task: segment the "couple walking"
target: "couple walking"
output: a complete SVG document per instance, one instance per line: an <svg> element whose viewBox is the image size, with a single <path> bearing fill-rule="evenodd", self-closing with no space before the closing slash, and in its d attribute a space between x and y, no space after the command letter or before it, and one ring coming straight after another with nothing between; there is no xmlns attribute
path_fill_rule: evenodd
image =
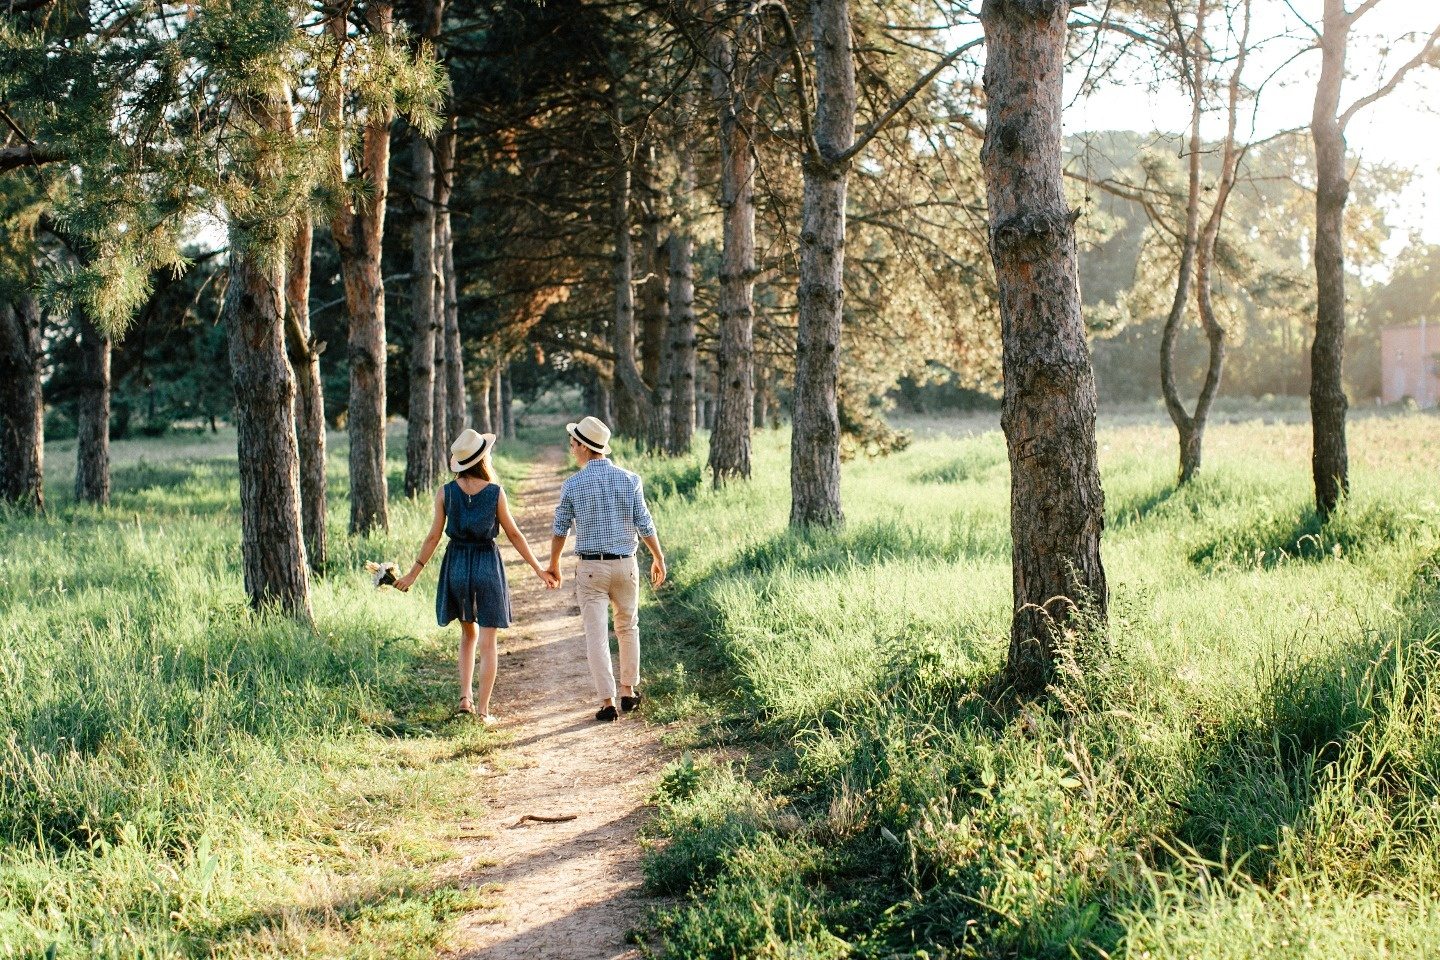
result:
<svg viewBox="0 0 1440 960"><path fill-rule="evenodd" d="M460 620L460 711L494 723L489 707L497 669L496 630L510 625L511 609L504 567L495 541L501 530L548 589L556 589L563 583L559 560L572 527L576 535L576 591L583 622L590 670L600 704L596 721L615 721L619 711L629 712L640 705L637 543L643 539L651 555L650 582L658 588L667 577L664 555L637 476L609 460L611 430L597 418L588 416L567 426L570 452L581 469L565 481L555 513L548 568L542 568L512 516L490 460L496 437L466 429L452 445L450 467L457 477L436 492L433 521L410 571L394 583L398 590L409 591L436 550L443 531L449 538L438 578L436 608L439 626ZM621 665L618 690L609 649L609 615L612 605ZM480 657L479 698L473 696L476 648Z"/></svg>

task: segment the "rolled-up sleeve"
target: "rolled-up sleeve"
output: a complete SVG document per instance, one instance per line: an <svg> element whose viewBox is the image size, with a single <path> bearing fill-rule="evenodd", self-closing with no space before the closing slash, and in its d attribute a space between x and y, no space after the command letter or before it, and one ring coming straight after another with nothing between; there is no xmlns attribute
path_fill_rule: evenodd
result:
<svg viewBox="0 0 1440 960"><path fill-rule="evenodd" d="M552 531L555 536L568 536L574 523L575 517L575 511L569 484L562 488L562 495L559 503L556 507Z"/></svg>
<svg viewBox="0 0 1440 960"><path fill-rule="evenodd" d="M634 487L632 521L641 538L654 536L656 532L654 523L645 501L642 481L637 475L634 480Z"/></svg>

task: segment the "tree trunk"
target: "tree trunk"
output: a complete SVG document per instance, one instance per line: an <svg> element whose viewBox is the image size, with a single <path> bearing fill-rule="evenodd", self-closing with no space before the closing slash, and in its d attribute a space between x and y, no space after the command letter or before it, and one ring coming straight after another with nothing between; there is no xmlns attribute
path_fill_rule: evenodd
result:
<svg viewBox="0 0 1440 960"><path fill-rule="evenodd" d="M492 411L490 398L493 372L490 368L485 368L486 372L481 377L475 412L476 430L481 433L493 433Z"/></svg>
<svg viewBox="0 0 1440 960"><path fill-rule="evenodd" d="M324 570L328 557L326 526L327 512L327 438L320 356L326 345L313 337L309 317L309 306L313 229L308 213L303 218L291 245L285 281L286 318L286 347L296 382L294 418L298 450L301 515L306 554L311 570L318 573Z"/></svg>
<svg viewBox="0 0 1440 960"><path fill-rule="evenodd" d="M40 512L44 511L43 454L44 405L41 380L43 361L42 347L43 317L35 298L25 294L14 303L0 303L0 501Z"/></svg>
<svg viewBox="0 0 1440 960"><path fill-rule="evenodd" d="M434 486L433 417L435 387L435 340L438 327L435 294L435 212L432 200L434 193L434 157L431 143L416 131L412 148L412 188L417 208L412 235L412 327L405 491L407 497L427 495Z"/></svg>
<svg viewBox="0 0 1440 960"><path fill-rule="evenodd" d="M1080 308L1073 215L1063 199L1061 122L1067 0L986 0L982 13L987 53L984 81L989 117L981 156L988 197L991 254L997 280L1002 325L1003 423L1010 460L1014 611L1007 674L1022 693L1042 691L1054 673L1058 627L1091 623L1077 618L1077 604L1086 605L1093 622L1104 623L1108 597L1099 548L1104 517L1095 438L1096 394Z"/></svg>
<svg viewBox="0 0 1440 960"><path fill-rule="evenodd" d="M103 506L109 503L110 484L109 426L111 393L111 337L81 311L77 311L81 359L81 382L78 399L77 422L77 454L75 484L75 500Z"/></svg>
<svg viewBox="0 0 1440 960"><path fill-rule="evenodd" d="M494 375L491 381L491 390L488 400L490 411L489 417L492 431L499 437L503 437L504 425L504 418L502 401L503 391L503 382L508 361L502 360L496 367Z"/></svg>
<svg viewBox="0 0 1440 960"><path fill-rule="evenodd" d="M720 199L722 226L717 355L718 390L714 399L713 430L710 443L709 464L716 487L732 479L748 479L751 473L751 443L753 395L753 351L755 252L754 151L749 135L755 121L753 92L745 88L744 20L732 14L730 23L718 30L713 54L712 95L718 115L720 155ZM734 4L722 1L721 8L734 8ZM851 129L853 134L853 88ZM845 57L850 55L847 39Z"/></svg>
<svg viewBox="0 0 1440 960"><path fill-rule="evenodd" d="M254 608L276 606L293 617L312 618L300 506L299 467L294 410L295 384L285 350L285 272L283 262L247 252L242 226L232 224L230 276L223 307L235 393L244 583Z"/></svg>
<svg viewBox="0 0 1440 960"><path fill-rule="evenodd" d="M1342 376L1346 314L1343 221L1349 188L1345 173L1346 143L1339 111L1348 36L1354 18L1344 10L1343 0L1325 0L1321 72L1313 111L1311 128L1315 149L1317 177L1314 258L1317 282L1317 308L1315 333L1311 353L1312 471L1317 512L1326 519L1349 489L1346 432L1347 403Z"/></svg>
<svg viewBox="0 0 1440 960"><path fill-rule="evenodd" d="M1247 57L1251 15L1251 0L1244 0L1242 18L1243 23L1233 70L1229 83L1227 107L1228 127L1223 143L1220 175L1211 212L1199 239L1196 257L1196 281L1198 313L1208 342L1207 371L1191 420L1191 429L1182 450L1180 484L1185 483L1200 469L1203 449L1203 439L1209 413L1221 382L1226 354L1226 332L1215 311L1212 298L1213 268L1219 233L1236 180L1242 151L1236 147L1236 134L1239 118L1242 75Z"/></svg>
<svg viewBox="0 0 1440 960"><path fill-rule="evenodd" d="M1180 395L1174 371L1176 345L1189 301L1198 242L1201 193L1201 162L1203 156L1201 126L1204 110L1204 81L1200 59L1204 54L1203 32L1207 7L1206 0L1199 0L1195 30L1188 39L1183 36L1183 25L1175 13L1172 24L1176 32L1182 65L1189 74L1186 79L1191 94L1191 120L1188 147L1188 169L1185 223L1174 297L1162 332L1160 366L1162 392L1168 413L1177 430L1180 456L1179 485L1186 484L1198 466L1203 424L1198 430Z"/></svg>
<svg viewBox="0 0 1440 960"><path fill-rule="evenodd" d="M693 240L689 234L689 224L683 224L670 236L669 267L670 360L669 367L671 386L671 419L666 448L671 455L680 455L690 451L695 430L696 390L696 344L695 339ZM693 189L694 167L682 158L682 170L688 169L689 189ZM687 175L682 172L682 190L686 189Z"/></svg>
<svg viewBox="0 0 1440 960"><path fill-rule="evenodd" d="M501 385L501 401L503 434L506 439L512 440L516 438L516 430L514 414L511 368L507 365Z"/></svg>
<svg viewBox="0 0 1440 960"><path fill-rule="evenodd" d="M636 340L633 277L633 255L629 221L631 182L629 155L618 98L614 106L617 134L617 155L612 181L612 234L614 247L612 262L612 284L615 296L611 341L615 362L614 388L619 432L638 439L651 414L648 393L635 359Z"/></svg>
<svg viewBox="0 0 1440 960"><path fill-rule="evenodd" d="M372 108L362 133L362 157L355 176L368 182L365 201L344 200L332 219L332 233L338 249L346 302L350 378L347 414L351 494L350 533L359 535L376 529L388 530L388 488L386 472L386 361L385 306L381 267L382 239L387 199L392 111ZM365 9L371 31L387 37L393 36L393 3L378 0ZM331 30L344 31L346 18L333 17ZM335 162L344 170L343 145Z"/></svg>
<svg viewBox="0 0 1440 960"><path fill-rule="evenodd" d="M650 397L649 412L642 441L648 451L665 451L670 416L670 397L668 335L668 274L667 249L661 238L661 192L655 182L657 161L654 143L647 143L641 150L637 167L641 205L641 234L644 280L639 289L639 299L642 377Z"/></svg>
<svg viewBox="0 0 1440 960"><path fill-rule="evenodd" d="M467 401L464 375L463 350L458 321L458 292L454 262L450 204L453 191L456 149L456 117L452 115L437 142L437 185L436 190L437 230L443 279L444 301L444 332L446 356L447 397L446 438L451 442L465 428ZM441 453L444 457L448 451L448 445Z"/></svg>
<svg viewBox="0 0 1440 960"><path fill-rule="evenodd" d="M843 522L840 494L839 424L837 386L844 297L843 278L849 160L839 159L853 143L856 102L854 67L848 0L816 0L812 4L812 34L816 82L815 149L808 150L804 161L798 320L791 463L791 526L836 526ZM743 414L748 420L753 402L747 394Z"/></svg>

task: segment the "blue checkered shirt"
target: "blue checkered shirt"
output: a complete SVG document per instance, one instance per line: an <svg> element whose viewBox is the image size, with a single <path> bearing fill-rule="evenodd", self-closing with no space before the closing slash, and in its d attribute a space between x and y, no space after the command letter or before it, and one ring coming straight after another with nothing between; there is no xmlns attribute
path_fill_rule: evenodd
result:
<svg viewBox="0 0 1440 960"><path fill-rule="evenodd" d="M655 535L655 526L644 499L641 479L634 473L616 466L607 458L596 458L564 482L560 502L555 511L553 530L554 536L568 536L573 524L576 531L576 553L632 554L636 551L639 538Z"/></svg>

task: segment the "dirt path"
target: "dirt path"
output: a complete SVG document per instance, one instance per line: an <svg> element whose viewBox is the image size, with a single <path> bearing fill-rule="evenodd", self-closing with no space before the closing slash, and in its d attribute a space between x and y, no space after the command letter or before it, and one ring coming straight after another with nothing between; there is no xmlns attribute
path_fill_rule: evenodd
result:
<svg viewBox="0 0 1440 960"><path fill-rule="evenodd" d="M639 956L626 937L643 923L651 901L641 894L640 852L635 836L645 817L643 804L664 761L653 727L632 716L606 725L592 719L597 708L572 583L573 559L566 557L564 586L549 592L505 545L516 625L500 634L499 674L492 709L511 738L497 773L477 783L477 798L490 813L479 821L492 837L464 845L467 882L494 889L502 909L467 917L457 935L455 957L490 960L614 960ZM521 490L520 526L541 560L548 555L550 523L562 480L559 456L537 463ZM560 824L520 820L526 816L576 817Z"/></svg>

